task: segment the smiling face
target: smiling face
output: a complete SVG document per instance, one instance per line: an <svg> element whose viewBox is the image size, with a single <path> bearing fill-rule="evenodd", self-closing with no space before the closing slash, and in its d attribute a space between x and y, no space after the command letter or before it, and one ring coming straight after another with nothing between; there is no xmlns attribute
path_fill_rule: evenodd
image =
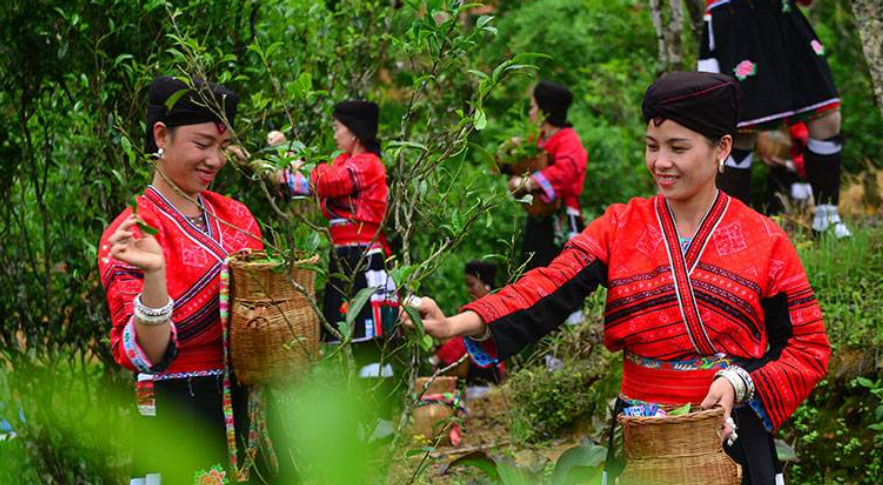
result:
<svg viewBox="0 0 883 485"><path fill-rule="evenodd" d="M165 154L157 161L164 174L187 195L194 197L208 188L218 172L226 163L225 150L230 144L230 131L213 122L181 126L169 130L163 123L157 123L154 128L154 134L159 146L165 149Z"/></svg>
<svg viewBox="0 0 883 485"><path fill-rule="evenodd" d="M647 167L656 182L661 194L669 200L683 202L687 202L698 196L706 195L715 190L715 181L720 159L728 157L732 140L731 135L725 135L715 146L703 135L670 120L664 120L658 127L652 119L647 125L645 159Z"/></svg>

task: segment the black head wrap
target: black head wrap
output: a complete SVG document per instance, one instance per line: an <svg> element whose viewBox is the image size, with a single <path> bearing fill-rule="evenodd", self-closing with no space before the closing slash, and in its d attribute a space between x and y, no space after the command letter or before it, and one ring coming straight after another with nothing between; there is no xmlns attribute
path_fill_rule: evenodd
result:
<svg viewBox="0 0 883 485"><path fill-rule="evenodd" d="M363 145L367 150L378 155L380 154L380 144L377 137L379 118L379 109L378 105L372 102L357 100L349 100L338 103L335 107L333 113L333 117L347 127Z"/></svg>
<svg viewBox="0 0 883 485"><path fill-rule="evenodd" d="M658 125L664 120L669 119L705 136L716 139L726 134L735 135L739 113L740 91L735 79L725 74L701 72L672 72L661 77L648 88L642 104L642 111L645 122L652 120Z"/></svg>
<svg viewBox="0 0 883 485"><path fill-rule="evenodd" d="M495 280L496 272L496 268L493 263L476 260L467 262L465 273L473 276L477 278L482 282L492 288L496 288Z"/></svg>
<svg viewBox="0 0 883 485"><path fill-rule="evenodd" d="M235 93L215 83L207 83L203 80L193 79L192 87L180 80L167 76L155 79L149 87L145 149L147 153L153 153L157 151L157 146L153 134L153 127L159 121L170 127L198 124L208 122L223 123L224 121L217 111L219 106L223 110L226 122L232 124L237 111L238 97ZM187 91L175 101L170 110L167 106L168 99L185 89Z"/></svg>
<svg viewBox="0 0 883 485"><path fill-rule="evenodd" d="M567 119L567 112L573 100L573 94L567 87L550 81L542 80L534 87L533 96L539 108L546 116L546 121L550 124L557 127L563 127L568 126Z"/></svg>

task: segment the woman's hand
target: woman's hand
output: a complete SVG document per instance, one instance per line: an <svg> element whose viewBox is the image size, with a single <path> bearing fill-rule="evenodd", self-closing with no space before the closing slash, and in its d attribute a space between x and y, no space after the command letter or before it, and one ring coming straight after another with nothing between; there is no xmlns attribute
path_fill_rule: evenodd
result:
<svg viewBox="0 0 883 485"><path fill-rule="evenodd" d="M435 301L428 297L416 298L411 297L406 303L417 309L421 317L425 333L433 337L440 339L448 339L457 335L455 325L443 313ZM414 328L414 324L405 311L402 317L404 323L407 327Z"/></svg>
<svg viewBox="0 0 883 485"><path fill-rule="evenodd" d="M721 406L724 410L724 419L725 421L722 434L722 439L727 440L732 434L732 440L736 440L736 424L732 421L731 414L735 400L735 389L728 379L721 377L715 379L710 387L709 392L700 405L701 409L709 409L715 406Z"/></svg>
<svg viewBox="0 0 883 485"><path fill-rule="evenodd" d="M530 177L514 176L509 179L508 186L509 192L514 196L518 196L526 194L532 192L533 189Z"/></svg>
<svg viewBox="0 0 883 485"><path fill-rule="evenodd" d="M154 237L143 232L141 238L136 238L132 229L138 222L137 216L131 214L116 230L108 239L110 246L110 253L113 258L148 272L154 272L166 269L162 249Z"/></svg>

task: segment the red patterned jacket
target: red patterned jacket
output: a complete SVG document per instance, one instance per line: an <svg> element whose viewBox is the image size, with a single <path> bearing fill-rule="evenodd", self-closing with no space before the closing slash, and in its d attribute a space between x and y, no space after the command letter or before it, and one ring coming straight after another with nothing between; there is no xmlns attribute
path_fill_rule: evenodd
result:
<svg viewBox="0 0 883 485"><path fill-rule="evenodd" d="M552 201L560 197L565 207L579 211L579 197L583 189L585 178L588 155L575 131L571 128L563 128L550 137L539 141L538 145L550 154L552 158L551 164L547 168L533 173L531 177L534 184L542 188L542 194L546 201Z"/></svg>
<svg viewBox="0 0 883 485"><path fill-rule="evenodd" d="M826 374L830 351L820 309L797 254L786 233L772 221L721 192L684 253L681 247L672 214L662 196L614 205L567 244L562 253L548 267L532 270L516 283L464 307L477 313L488 325L493 337L483 343L465 340L473 356L481 364L505 358L559 326L600 283L608 288L604 332L605 345L612 351L623 350L635 357L660 361L678 361L721 355L734 359L751 375L759 400L752 405L770 429L779 428ZM623 393L682 395L672 401L694 402L703 398L713 378L713 370L692 384L673 379L677 372L655 382L637 374L634 381L624 374Z"/></svg>
<svg viewBox="0 0 883 485"><path fill-rule="evenodd" d="M317 195L325 217L330 221L332 242L336 246L359 245L372 243L390 253L386 239L380 227L386 211L388 194L385 168L377 155L370 152L353 155L344 152L331 163L318 164L307 179L298 172L293 174L287 170L282 174L282 190L292 195Z"/></svg>
<svg viewBox="0 0 883 485"><path fill-rule="evenodd" d="M250 211L242 203L206 190L200 197L208 213L208 232L204 233L194 226L154 188L148 187L144 194L138 197L138 216L160 232L155 237L162 248L166 262L169 295L174 301L172 342L162 362L150 362L137 344L133 316L133 300L143 289L143 271L110 257L108 239L122 222L132 213L131 207L124 210L103 233L99 246L98 263L101 280L106 292L112 321L111 346L115 361L130 370L147 373L187 373L219 370L224 368L219 299L221 262L230 254L247 248L263 249L260 230ZM246 231L237 230L220 222L224 221ZM135 227L134 231L140 238L140 231Z"/></svg>

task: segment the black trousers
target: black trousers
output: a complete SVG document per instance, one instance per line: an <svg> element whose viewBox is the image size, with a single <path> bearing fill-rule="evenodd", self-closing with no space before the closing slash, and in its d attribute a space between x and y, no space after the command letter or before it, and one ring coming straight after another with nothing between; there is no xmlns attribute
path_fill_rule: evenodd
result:
<svg viewBox="0 0 883 485"><path fill-rule="evenodd" d="M223 375L154 381L154 397L156 405L156 416L138 416L135 426L133 476L142 477L151 473L161 473L162 485L193 485L195 473L218 466L225 471L229 463L227 452L226 431L222 407L223 397ZM257 472L252 470L250 484L289 484L297 482L294 466L290 459L283 433L275 433L277 421L272 406L267 411L271 436L280 466L279 476L271 473L260 451L257 458ZM247 405L248 391L237 385L232 377L232 397L239 452L239 467L243 466L243 452L247 443L248 420Z"/></svg>

